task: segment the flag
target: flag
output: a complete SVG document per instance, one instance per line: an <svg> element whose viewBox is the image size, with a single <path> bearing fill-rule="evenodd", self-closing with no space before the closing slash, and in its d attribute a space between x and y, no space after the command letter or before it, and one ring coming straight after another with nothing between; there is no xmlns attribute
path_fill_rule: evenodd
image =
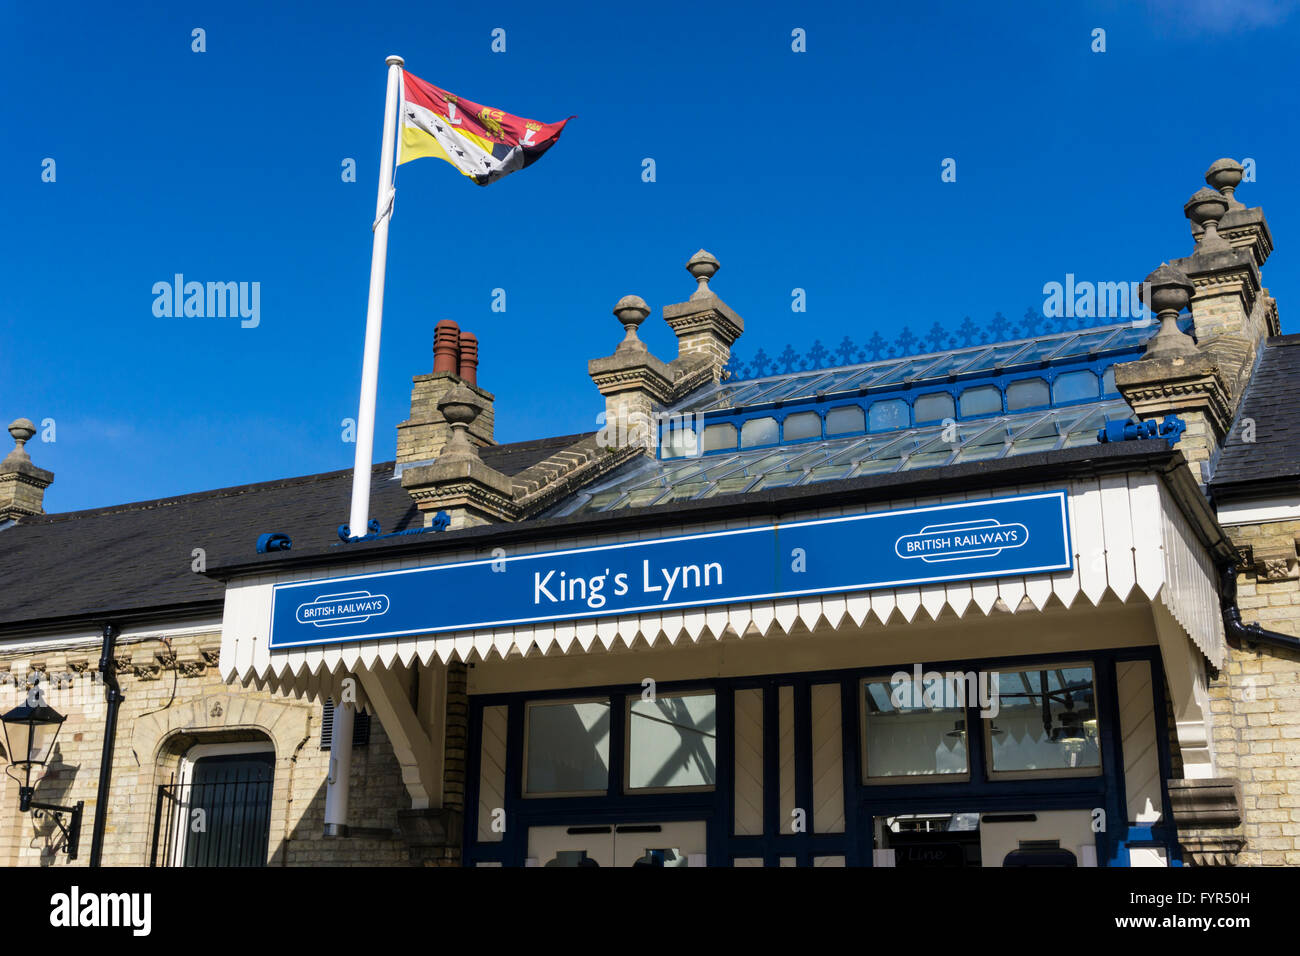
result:
<svg viewBox="0 0 1300 956"><path fill-rule="evenodd" d="M558 140L567 119L549 124L522 118L458 97L407 72L403 78L398 165L426 156L444 159L480 185L486 185L534 162Z"/></svg>

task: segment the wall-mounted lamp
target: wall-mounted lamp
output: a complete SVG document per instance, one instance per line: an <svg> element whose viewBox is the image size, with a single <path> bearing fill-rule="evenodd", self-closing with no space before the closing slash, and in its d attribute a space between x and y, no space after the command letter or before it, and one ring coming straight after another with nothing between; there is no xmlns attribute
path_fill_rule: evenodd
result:
<svg viewBox="0 0 1300 956"><path fill-rule="evenodd" d="M33 766L43 767L47 764L65 717L46 704L38 679L29 691L26 702L0 717L3 724L10 765L23 771L24 776L20 783L19 812L32 812L36 820L48 815L64 836L63 850L67 853L69 860L76 859L79 840L81 820L84 802L80 800L72 807L35 802L31 776ZM65 814L69 817L66 827L63 818Z"/></svg>

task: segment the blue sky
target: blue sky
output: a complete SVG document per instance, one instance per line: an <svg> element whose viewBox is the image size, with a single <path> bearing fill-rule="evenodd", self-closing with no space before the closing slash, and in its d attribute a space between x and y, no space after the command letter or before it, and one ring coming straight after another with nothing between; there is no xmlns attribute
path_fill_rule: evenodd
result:
<svg viewBox="0 0 1300 956"><path fill-rule="evenodd" d="M473 100L546 122L577 115L541 163L483 189L434 159L402 166L391 233L375 460L391 459L414 375L431 370L434 322L451 317L481 339L480 384L496 394L497 438L503 442L594 429L603 402L586 374L586 360L611 353L622 333L610 310L623 294L638 293L655 309L641 336L666 360L676 348L658 309L690 295L685 259L704 246L723 263L712 288L746 319L740 354L886 335L1041 307L1046 281L1132 281L1193 247L1181 207L1216 157L1254 158L1259 181L1241 185L1239 199L1265 208L1279 249L1263 271L1289 332L1300 185L1294 173L1297 3L1243 0L1228 15L1208 0L871 5L770 2L449 5L257 2L40 5L0 2L0 330L0 418L54 419L56 442L31 444L34 462L55 472L46 510L67 511L352 466L339 422L356 415L387 53L403 54L410 72ZM260 321L154 317L152 286L178 272L193 280L260 282ZM807 313L791 312L791 289L806 289ZM945 157L957 159L957 182L940 181ZM206 53L191 52L193 28L206 30ZM1106 53L1091 52L1093 28L1106 30ZM791 51L793 29L806 30L807 53ZM507 312L491 311L494 288L506 289ZM341 163L356 159L357 182L342 182ZM491 51L493 29L506 30L506 53ZM644 158L656 160L656 182L641 181ZM56 181L41 182L44 158L55 159Z"/></svg>

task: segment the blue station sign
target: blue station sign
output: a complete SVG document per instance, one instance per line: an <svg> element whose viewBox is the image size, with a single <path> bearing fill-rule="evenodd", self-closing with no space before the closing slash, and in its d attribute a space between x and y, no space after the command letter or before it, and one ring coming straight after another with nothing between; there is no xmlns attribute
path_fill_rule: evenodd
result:
<svg viewBox="0 0 1300 956"><path fill-rule="evenodd" d="M1073 560L1065 490L1019 496L745 528L541 553L506 556L357 576L277 585L273 588L270 647L274 649L645 612L798 596L1072 570Z"/></svg>

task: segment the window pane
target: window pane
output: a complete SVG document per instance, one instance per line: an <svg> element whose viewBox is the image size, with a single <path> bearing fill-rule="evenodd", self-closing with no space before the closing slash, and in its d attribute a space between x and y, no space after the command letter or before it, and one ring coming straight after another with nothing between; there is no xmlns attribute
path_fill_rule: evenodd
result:
<svg viewBox="0 0 1300 956"><path fill-rule="evenodd" d="M910 423L909 410L906 402L898 399L874 402L869 409L869 426L871 431L881 431L907 427Z"/></svg>
<svg viewBox="0 0 1300 956"><path fill-rule="evenodd" d="M834 435L865 431L865 414L862 407L855 405L830 409L826 414L826 435Z"/></svg>
<svg viewBox="0 0 1300 956"><path fill-rule="evenodd" d="M953 397L948 393L942 392L923 395L917 398L914 405L916 423L931 422L954 417L955 413Z"/></svg>
<svg viewBox="0 0 1300 956"><path fill-rule="evenodd" d="M1108 395L1116 393L1114 365L1104 371L1102 386L1102 393Z"/></svg>
<svg viewBox="0 0 1300 956"><path fill-rule="evenodd" d="M962 416L988 415L1001 413L1002 409L1002 398L1000 390L992 385L968 389L960 395L960 407Z"/></svg>
<svg viewBox="0 0 1300 956"><path fill-rule="evenodd" d="M999 772L1099 768L1100 760L1092 667L1087 666L1058 667L1000 672L997 689L1000 709L992 721L992 769Z"/></svg>
<svg viewBox="0 0 1300 956"><path fill-rule="evenodd" d="M741 427L741 448L777 443L779 441L778 426L775 418L769 417L748 420Z"/></svg>
<svg viewBox="0 0 1300 956"><path fill-rule="evenodd" d="M697 447L697 436L694 429L687 427L665 429L663 437L665 444L662 456L666 458L689 457L698 454Z"/></svg>
<svg viewBox="0 0 1300 956"><path fill-rule="evenodd" d="M1012 382L1007 389L1007 410L1012 411L1033 407L1050 405L1050 398L1048 386L1045 380L1038 378L1030 378Z"/></svg>
<svg viewBox="0 0 1300 956"><path fill-rule="evenodd" d="M898 683L882 680L864 681L865 745L865 775L869 778L961 774L967 773L968 767L963 707L942 705L958 703L952 687L925 685L916 688L910 678Z"/></svg>
<svg viewBox="0 0 1300 956"><path fill-rule="evenodd" d="M1098 381L1096 375L1090 371L1082 370L1063 374L1057 377L1053 384L1053 401L1057 403L1076 401L1098 397Z"/></svg>
<svg viewBox="0 0 1300 956"><path fill-rule="evenodd" d="M703 435L702 450L706 452L710 451L735 448L737 440L737 430L733 424L723 423L706 426Z"/></svg>
<svg viewBox="0 0 1300 956"><path fill-rule="evenodd" d="M816 412L803 412L790 415L783 421L783 440L792 440L821 437L821 418Z"/></svg>
<svg viewBox="0 0 1300 956"><path fill-rule="evenodd" d="M607 791L608 784L610 705L606 700L585 702L530 703L527 708L527 743L525 792L529 794L550 794Z"/></svg>
<svg viewBox="0 0 1300 956"><path fill-rule="evenodd" d="M715 749L716 737L716 701L714 693L674 696L659 696L651 702L637 697L631 701L629 720L629 789L712 786L716 779Z"/></svg>

